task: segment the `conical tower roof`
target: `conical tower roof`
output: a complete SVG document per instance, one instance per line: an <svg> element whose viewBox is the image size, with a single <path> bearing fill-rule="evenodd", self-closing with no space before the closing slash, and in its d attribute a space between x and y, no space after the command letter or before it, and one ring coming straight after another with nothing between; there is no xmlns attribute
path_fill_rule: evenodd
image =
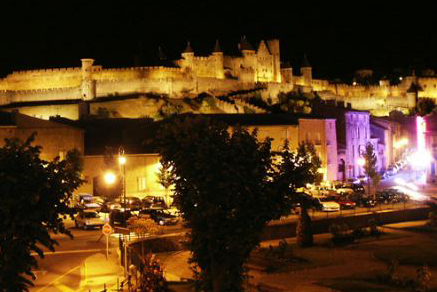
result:
<svg viewBox="0 0 437 292"><path fill-rule="evenodd" d="M158 52L157 54L158 60L167 60L167 58L163 51L162 50L160 46L158 48Z"/></svg>
<svg viewBox="0 0 437 292"><path fill-rule="evenodd" d="M246 36L243 36L241 39L240 43L240 47L239 47L241 51L246 50L254 50L252 46L248 41L246 38Z"/></svg>
<svg viewBox="0 0 437 292"><path fill-rule="evenodd" d="M307 67L311 67L310 63L309 62L306 54L304 54L304 55L301 67L303 68Z"/></svg>
<svg viewBox="0 0 437 292"><path fill-rule="evenodd" d="M194 52L189 41L187 43L186 49L185 47L184 53L194 53Z"/></svg>
<svg viewBox="0 0 437 292"><path fill-rule="evenodd" d="M417 84L414 82L412 82L410 86L407 90L407 93L414 93L416 92L423 91L422 87L418 84Z"/></svg>
<svg viewBox="0 0 437 292"><path fill-rule="evenodd" d="M222 53L222 50L219 44L219 42L220 41L216 40L215 45L213 51L213 53Z"/></svg>

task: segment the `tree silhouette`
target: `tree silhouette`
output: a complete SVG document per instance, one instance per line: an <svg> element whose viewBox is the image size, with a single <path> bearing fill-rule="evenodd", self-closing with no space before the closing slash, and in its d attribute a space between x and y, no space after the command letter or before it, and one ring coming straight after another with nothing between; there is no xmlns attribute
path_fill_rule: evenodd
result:
<svg viewBox="0 0 437 292"><path fill-rule="evenodd" d="M77 150L68 152L65 160L61 161L58 156L54 161L49 162L40 158L41 147L30 145L35 140L33 135L24 142L14 139L6 139L4 147L0 148L0 208L0 291L28 291L28 287L33 285L31 279L36 279L31 268L37 268L37 260L31 254L35 251L40 258L44 257L42 246L54 251L57 242L51 237L50 232L61 233L72 236L69 230L65 228L63 221L70 212L68 204L74 190L80 186L83 181L80 177L82 164Z"/></svg>

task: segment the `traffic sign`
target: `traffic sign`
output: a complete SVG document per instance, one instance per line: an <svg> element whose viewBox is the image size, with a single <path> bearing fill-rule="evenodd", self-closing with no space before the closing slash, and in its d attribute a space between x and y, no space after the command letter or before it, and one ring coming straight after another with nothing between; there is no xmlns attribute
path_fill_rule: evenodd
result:
<svg viewBox="0 0 437 292"><path fill-rule="evenodd" d="M112 227L107 223L105 223L102 228L102 232L103 234L108 236L109 235L110 235L112 231Z"/></svg>

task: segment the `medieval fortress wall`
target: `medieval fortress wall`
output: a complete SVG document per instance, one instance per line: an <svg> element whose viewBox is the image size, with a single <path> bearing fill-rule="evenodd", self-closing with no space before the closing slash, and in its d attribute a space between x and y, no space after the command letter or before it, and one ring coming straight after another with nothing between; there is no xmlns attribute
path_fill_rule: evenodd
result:
<svg viewBox="0 0 437 292"><path fill-rule="evenodd" d="M307 63L300 68L300 75L293 74L293 70L290 66L281 68L279 40L270 40L266 42L261 41L256 51L245 41L239 45L240 54L236 56L224 55L217 43L212 53L208 56L196 56L189 45L181 55L181 59L174 61L175 67L154 66L150 67L136 67L107 69L95 64L93 59L82 59L82 67L34 70L13 72L0 80L0 106L12 106L18 103L26 103L46 101L75 100L93 100L100 97L118 96L135 93L150 93L166 94L172 98L194 97L203 92L217 96L240 90L247 90L262 87L261 96L265 101L269 98L274 101L279 93L299 89L305 92L316 91L322 99L333 99L350 103L354 109L368 110L377 115L387 115L392 109L407 111L415 106L416 98L425 97L437 99L437 77L406 76L399 85L394 86L383 80L378 86L366 86L329 83L327 80L313 79L311 66ZM408 92L413 82L421 87L420 91Z"/></svg>

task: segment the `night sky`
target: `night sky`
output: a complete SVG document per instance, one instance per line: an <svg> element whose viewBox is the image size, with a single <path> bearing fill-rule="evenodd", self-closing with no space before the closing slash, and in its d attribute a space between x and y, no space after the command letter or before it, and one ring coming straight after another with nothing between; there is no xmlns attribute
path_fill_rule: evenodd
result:
<svg viewBox="0 0 437 292"><path fill-rule="evenodd" d="M382 73L398 68L404 69L415 68L419 70L425 68L437 69L437 19L429 1L416 1L406 5L402 2L380 1L349 1L350 5L344 6L326 1L321 5L313 1L306 6L289 0L287 6L270 7L280 1L268 1L262 5L251 2L227 2L205 1L201 4L187 1L122 1L116 5L106 1L58 1L56 5L49 5L43 1L7 2L2 0L0 22L2 29L0 64L0 75L4 76L14 70L80 66L80 58L89 57L105 67L125 67L150 64L155 57L159 46L170 59L177 59L189 39L197 54L208 55L218 38L225 53L233 53L241 36L245 35L254 46L262 39L280 38L282 60L290 62L297 71L305 53L313 67L313 75L317 78L347 78L352 76L355 70L368 67Z"/></svg>

